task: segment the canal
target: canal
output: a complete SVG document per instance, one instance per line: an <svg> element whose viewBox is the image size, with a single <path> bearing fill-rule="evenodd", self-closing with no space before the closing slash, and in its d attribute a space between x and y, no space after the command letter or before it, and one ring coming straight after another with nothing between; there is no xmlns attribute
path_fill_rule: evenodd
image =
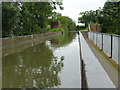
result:
<svg viewBox="0 0 120 90"><path fill-rule="evenodd" d="M44 42L25 49L22 49L16 52L10 54L6 56L2 57L2 87L5 88L81 88L81 72L79 46L78 37L77 33L70 32L72 33L66 33L66 34L55 37L53 39L45 41Z"/></svg>

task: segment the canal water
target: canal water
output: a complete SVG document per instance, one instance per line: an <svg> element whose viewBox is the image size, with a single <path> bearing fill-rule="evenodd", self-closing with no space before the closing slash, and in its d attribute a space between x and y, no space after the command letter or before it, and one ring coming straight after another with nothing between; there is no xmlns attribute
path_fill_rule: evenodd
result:
<svg viewBox="0 0 120 90"><path fill-rule="evenodd" d="M25 49L23 50L19 50L19 51L6 56L2 57L2 87L5 88L81 88L81 75L80 57L79 48L78 35L75 33L66 33L66 34L58 36L52 39Z"/></svg>

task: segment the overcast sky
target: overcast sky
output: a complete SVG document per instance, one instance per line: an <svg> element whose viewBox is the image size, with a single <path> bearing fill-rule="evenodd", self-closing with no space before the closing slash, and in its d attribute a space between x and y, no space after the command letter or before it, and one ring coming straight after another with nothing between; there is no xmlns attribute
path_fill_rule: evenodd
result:
<svg viewBox="0 0 120 90"><path fill-rule="evenodd" d="M80 16L79 13L82 12L89 10L95 10L99 8L99 7L103 7L106 0L63 0L63 4L64 10L58 10L60 9L55 10L60 13L64 16L68 16L74 20L76 23L79 16Z"/></svg>

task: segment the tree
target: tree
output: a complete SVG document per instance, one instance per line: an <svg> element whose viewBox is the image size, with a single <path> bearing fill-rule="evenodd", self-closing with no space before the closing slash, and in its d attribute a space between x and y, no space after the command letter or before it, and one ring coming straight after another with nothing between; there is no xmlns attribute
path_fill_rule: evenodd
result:
<svg viewBox="0 0 120 90"><path fill-rule="evenodd" d="M56 2L50 1L52 2L8 2L2 3L2 13L3 11L2 15L3 21L2 19L3 25L2 23L3 31L2 36L5 37L11 36L16 35L14 36L25 35L34 34L42 32L46 32L44 31L47 30L48 20L48 18L52 16L53 14L53 10L56 9L57 4L59 6L61 10L63 9L62 4L61 2Z"/></svg>
<svg viewBox="0 0 120 90"><path fill-rule="evenodd" d="M17 27L15 27L17 23L16 22L18 21L17 16L19 14L19 10L17 6L16 7L16 3L4 3L3 1L2 6L2 33L3 37L10 36L12 36L13 32L16 28Z"/></svg>
<svg viewBox="0 0 120 90"><path fill-rule="evenodd" d="M99 20L99 24L100 23L102 28L102 32L106 32L119 34L120 33L119 29L120 30L119 24L120 26L119 22L120 24L120 19L119 21L120 17L120 2L106 2L103 8L102 13L102 17L100 19L102 20Z"/></svg>
<svg viewBox="0 0 120 90"><path fill-rule="evenodd" d="M87 28L88 24L92 23L96 23L97 22L95 16L96 16L96 12L91 10L92 11L88 11L82 12L80 13L81 17L78 18L78 22L81 23L85 23L85 25Z"/></svg>
<svg viewBox="0 0 120 90"><path fill-rule="evenodd" d="M58 16L57 19L58 20L61 22L62 26L62 28L66 31L68 31L75 30L76 26L75 22L73 21L72 20L72 19L66 16Z"/></svg>
<svg viewBox="0 0 120 90"><path fill-rule="evenodd" d="M78 21L81 23L85 23L86 25L91 23L100 24L102 31L102 32L107 33L113 33L120 34L120 26L119 28L120 24L120 1L118 2L105 2L104 7L102 9L100 8L95 11L88 11L80 13L81 17L78 18Z"/></svg>

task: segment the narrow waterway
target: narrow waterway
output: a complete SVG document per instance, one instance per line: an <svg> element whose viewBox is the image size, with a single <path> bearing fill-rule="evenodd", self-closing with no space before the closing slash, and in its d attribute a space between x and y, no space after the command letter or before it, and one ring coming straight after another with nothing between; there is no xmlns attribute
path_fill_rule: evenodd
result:
<svg viewBox="0 0 120 90"><path fill-rule="evenodd" d="M38 44L23 50L19 50L19 51L9 55L2 57L2 87L5 88L81 88L81 74L80 58L79 47L78 36L77 34L72 32L73 33L67 33L54 38L51 40L43 42L45 43Z"/></svg>

